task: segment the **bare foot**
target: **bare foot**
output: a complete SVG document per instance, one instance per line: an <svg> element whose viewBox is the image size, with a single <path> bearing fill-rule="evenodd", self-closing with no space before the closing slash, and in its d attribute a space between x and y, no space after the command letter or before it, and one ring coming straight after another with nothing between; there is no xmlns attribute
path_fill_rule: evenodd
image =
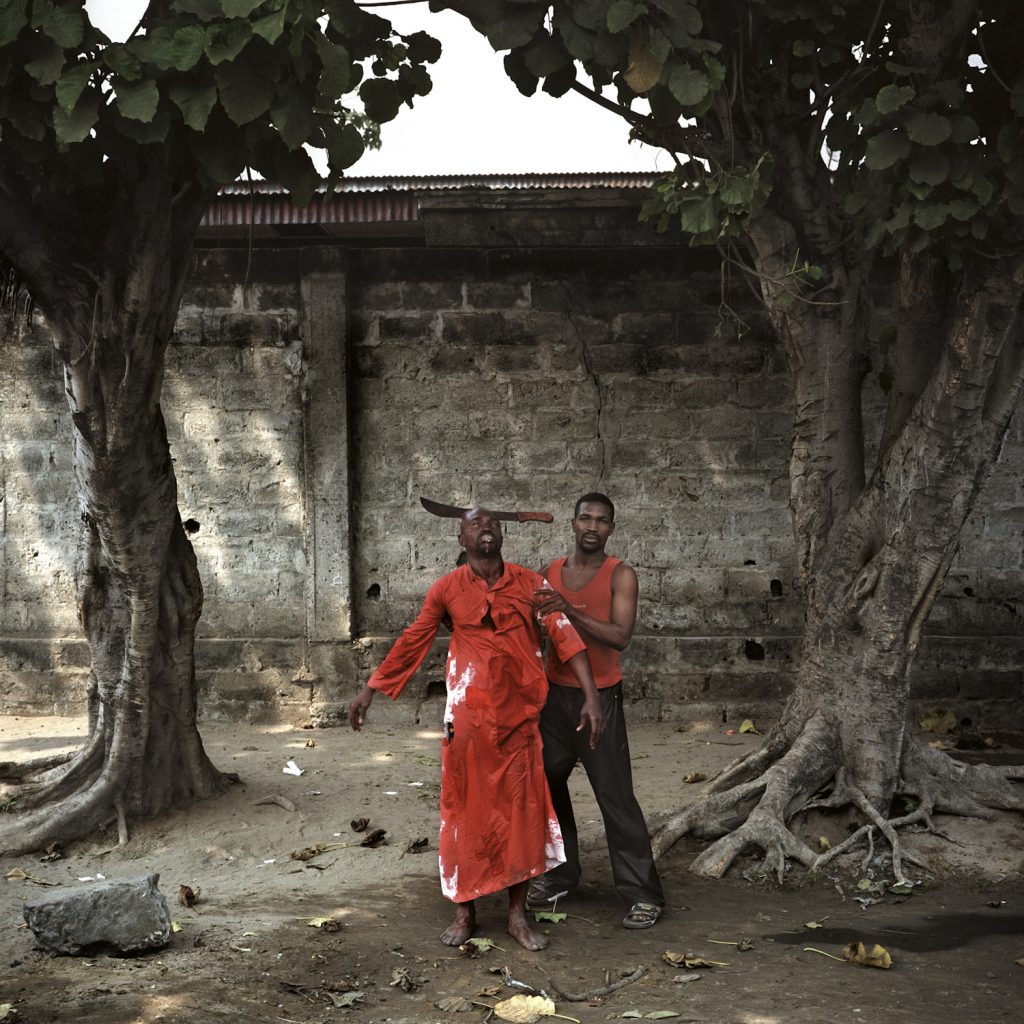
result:
<svg viewBox="0 0 1024 1024"><path fill-rule="evenodd" d="M517 908L510 908L508 923L508 933L513 937L526 949L532 951L544 950L549 944L549 939L541 933L531 929L522 910Z"/></svg>
<svg viewBox="0 0 1024 1024"><path fill-rule="evenodd" d="M470 938L475 928L475 909L472 903L460 904L453 922L440 936L442 942L449 946L460 946Z"/></svg>

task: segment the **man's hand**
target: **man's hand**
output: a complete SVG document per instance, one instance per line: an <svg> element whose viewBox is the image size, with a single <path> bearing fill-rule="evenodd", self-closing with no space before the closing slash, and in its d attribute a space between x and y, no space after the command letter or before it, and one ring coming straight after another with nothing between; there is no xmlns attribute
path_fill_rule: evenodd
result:
<svg viewBox="0 0 1024 1024"><path fill-rule="evenodd" d="M367 685L349 705L348 718L352 729L357 732L361 730L366 718L366 714L372 701L375 691Z"/></svg>
<svg viewBox="0 0 1024 1024"><path fill-rule="evenodd" d="M533 592L535 612L540 619L553 612L559 612L566 615L571 611L571 607L563 595L552 589L540 588Z"/></svg>
<svg viewBox="0 0 1024 1024"><path fill-rule="evenodd" d="M598 699L594 698L585 698L581 711L577 732L581 732L589 726L590 730L589 745L591 749L595 749L605 728L605 718Z"/></svg>

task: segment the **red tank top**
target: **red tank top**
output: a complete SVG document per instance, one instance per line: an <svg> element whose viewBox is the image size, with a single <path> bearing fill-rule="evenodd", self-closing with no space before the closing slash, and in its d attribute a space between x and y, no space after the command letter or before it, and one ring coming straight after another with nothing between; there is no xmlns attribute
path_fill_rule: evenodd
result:
<svg viewBox="0 0 1024 1024"><path fill-rule="evenodd" d="M564 557L552 562L548 570L547 579L553 589L562 594L573 607L600 621L611 621L612 587L612 575L621 560L609 556L591 580L583 589L576 591L566 589L562 577L562 569L566 561ZM621 682L620 652L583 636L587 646L588 658L597 688L606 688ZM550 681L567 686L580 687L573 672L560 660L554 649L548 649L547 674Z"/></svg>

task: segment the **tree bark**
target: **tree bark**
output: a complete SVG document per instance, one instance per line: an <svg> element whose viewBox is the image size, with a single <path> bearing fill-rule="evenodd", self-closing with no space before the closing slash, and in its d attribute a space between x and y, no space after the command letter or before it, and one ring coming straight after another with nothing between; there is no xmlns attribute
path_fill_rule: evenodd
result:
<svg viewBox="0 0 1024 1024"><path fill-rule="evenodd" d="M196 723L195 631L202 607L202 591L195 556L178 514L175 475L159 400L165 357L184 284L193 234L208 197L177 187L161 150L155 149L130 172L131 183L111 199L107 236L80 247L82 272L63 288L53 289L53 272L28 260L21 269L51 325L64 365L64 381L74 425L74 469L83 521L78 570L80 620L93 654L89 691L89 738L77 756L39 772L6 794L15 798L13 818L0 825L0 849L15 854L88 835L113 819L122 843L127 838L127 818L151 815L221 791L233 778L217 771L205 754ZM95 250L93 271L86 253Z"/></svg>
<svg viewBox="0 0 1024 1024"><path fill-rule="evenodd" d="M819 868L877 830L890 842L896 879L904 881L904 861L915 860L896 834L898 826L916 822L932 828L935 811L990 816L991 808L1024 809L1024 799L1010 783L1014 771L963 764L928 746L906 729L911 669L924 624L953 559L962 528L997 457L1024 384L1024 334L1021 330L1024 258L974 268L964 276L957 307L942 323L944 344L921 347L918 358L931 361L929 373L921 366L905 367L906 393L890 409L890 428L877 465L857 499L844 510L835 508L834 492L799 485L807 461L830 467L831 432L808 432L809 459L793 459L794 530L817 540L801 552L807 610L800 668L780 721L759 750L735 762L710 784L698 802L668 819L653 836L658 855L687 833L715 840L693 863L695 872L719 877L746 848L762 850L765 870L783 878L788 860ZM866 823L845 844L825 854L813 851L788 827L793 818L812 807L853 806ZM821 343L829 324L813 325L821 315L807 308L779 319L794 363L798 413L796 437L800 444L801 394L814 390L815 361L800 355L806 347L821 360ZM935 264L925 259L916 278L913 267L904 266L902 300L913 307L934 284ZM913 797L918 809L908 816L890 817L895 795ZM909 410L904 396L913 388L918 394Z"/></svg>

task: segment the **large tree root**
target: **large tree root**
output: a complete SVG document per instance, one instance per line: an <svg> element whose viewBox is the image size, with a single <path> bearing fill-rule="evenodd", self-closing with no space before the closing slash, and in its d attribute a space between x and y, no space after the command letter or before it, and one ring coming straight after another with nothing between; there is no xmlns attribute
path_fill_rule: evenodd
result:
<svg viewBox="0 0 1024 1024"><path fill-rule="evenodd" d="M1021 768L965 765L911 737L906 738L900 766L901 777L893 795L913 799L917 807L905 814L891 819L867 797L866 788L846 773L836 726L820 710L809 718L787 749L786 733L779 727L767 738L764 747L738 760L711 782L696 803L668 817L651 836L656 857L663 855L683 834L716 840L692 861L691 870L704 877L720 878L743 852L753 848L763 852L762 870L782 881L790 860L815 871L864 844L868 850L866 861L874 857L876 833L884 839L891 852L893 874L897 883L912 884L905 871L907 863L926 869L928 865L906 847L898 831L914 824L942 837L932 818L935 812L990 818L994 808L1024 810L1024 798L1009 780L1024 778ZM853 807L865 822L842 843L821 854L814 852L788 825L798 815L817 808L836 808Z"/></svg>

